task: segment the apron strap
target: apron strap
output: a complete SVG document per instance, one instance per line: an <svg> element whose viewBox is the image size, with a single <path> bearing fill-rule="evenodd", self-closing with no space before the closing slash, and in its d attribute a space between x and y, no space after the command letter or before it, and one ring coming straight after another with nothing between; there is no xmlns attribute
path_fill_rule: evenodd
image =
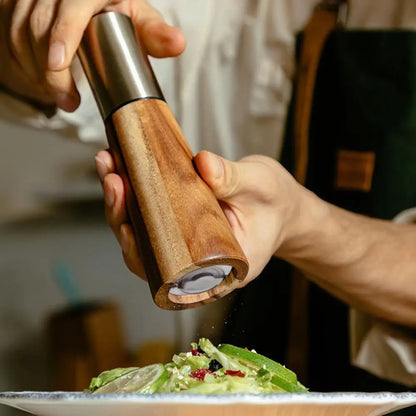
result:
<svg viewBox="0 0 416 416"><path fill-rule="evenodd" d="M316 8L303 33L302 47L296 82L297 84L295 95L294 118L294 177L300 184L305 185L308 165L309 131L314 91L317 72L323 48L328 35L338 24L338 13L341 1L325 1ZM293 268L290 309L288 342L285 361L287 366L295 372L303 383L307 384L308 370L308 301L309 283L300 270Z"/></svg>

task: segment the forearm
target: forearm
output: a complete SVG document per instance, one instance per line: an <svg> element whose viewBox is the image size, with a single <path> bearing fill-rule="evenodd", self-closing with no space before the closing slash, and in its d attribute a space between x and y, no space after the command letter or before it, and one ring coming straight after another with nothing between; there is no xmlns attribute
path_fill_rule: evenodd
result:
<svg viewBox="0 0 416 416"><path fill-rule="evenodd" d="M306 191L304 198L305 206L309 206L308 213L301 218L302 222L293 236L283 244L276 254L303 270L308 277L322 287L349 304L384 319L404 325L416 326L416 225L402 225L366 217L349 212L322 201L313 194Z"/></svg>

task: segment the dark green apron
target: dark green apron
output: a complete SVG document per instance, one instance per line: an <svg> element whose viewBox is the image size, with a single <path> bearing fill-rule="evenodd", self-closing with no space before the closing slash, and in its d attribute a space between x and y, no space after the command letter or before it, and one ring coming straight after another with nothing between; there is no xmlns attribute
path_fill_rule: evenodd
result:
<svg viewBox="0 0 416 416"><path fill-rule="evenodd" d="M309 139L309 158L306 186L323 199L355 212L383 219L391 219L400 212L416 205L416 31L347 31L337 30L330 35L325 45L317 75ZM308 380L302 380L312 391L409 391L408 387L381 380L349 364L348 307L316 286L311 285L309 300L309 340L310 346ZM288 314L290 287L289 266L274 258L259 279L238 293L223 336L224 340L251 348L284 362L288 330ZM350 151L375 153L371 191L336 189L335 182L339 149ZM282 163L291 171L293 167L292 117L289 113Z"/></svg>

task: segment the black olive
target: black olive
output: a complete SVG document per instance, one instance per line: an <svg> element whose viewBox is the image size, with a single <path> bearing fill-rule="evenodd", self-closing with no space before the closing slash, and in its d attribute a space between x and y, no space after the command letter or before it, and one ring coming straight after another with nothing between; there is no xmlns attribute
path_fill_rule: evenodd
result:
<svg viewBox="0 0 416 416"><path fill-rule="evenodd" d="M205 353L198 345L197 351L201 354L205 354Z"/></svg>
<svg viewBox="0 0 416 416"><path fill-rule="evenodd" d="M218 363L218 361L214 359L210 361L209 366L209 370L213 372L214 372L222 368L223 367L219 361Z"/></svg>

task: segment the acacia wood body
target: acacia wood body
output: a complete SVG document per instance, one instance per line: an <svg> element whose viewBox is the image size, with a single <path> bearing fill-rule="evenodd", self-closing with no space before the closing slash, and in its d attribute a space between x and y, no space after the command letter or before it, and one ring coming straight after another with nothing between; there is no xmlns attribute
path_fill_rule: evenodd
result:
<svg viewBox="0 0 416 416"><path fill-rule="evenodd" d="M193 154L169 108L164 101L155 99L146 99L130 103L114 112L106 121L106 127L109 143L115 159L116 167L123 179L127 193L127 205L142 260L154 299L158 306L168 309L178 309L187 308L211 301L228 293L246 276L248 268L247 261L218 202L208 187L195 171L193 164ZM187 273L196 268L216 264L233 265L233 272L219 285L208 292L177 297L169 294L170 287Z"/></svg>

